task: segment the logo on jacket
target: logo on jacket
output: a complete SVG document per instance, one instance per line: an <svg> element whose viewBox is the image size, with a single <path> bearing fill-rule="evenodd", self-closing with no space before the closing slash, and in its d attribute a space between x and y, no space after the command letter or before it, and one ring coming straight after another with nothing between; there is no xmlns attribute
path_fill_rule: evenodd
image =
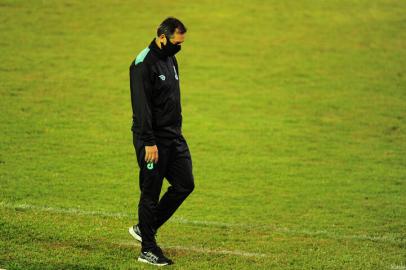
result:
<svg viewBox="0 0 406 270"><path fill-rule="evenodd" d="M151 170L154 168L154 164L152 162L148 162L150 163L147 163L147 167L150 171Z"/></svg>
<svg viewBox="0 0 406 270"><path fill-rule="evenodd" d="M159 75L159 78L163 81L165 81L166 78L165 75Z"/></svg>
<svg viewBox="0 0 406 270"><path fill-rule="evenodd" d="M173 66L173 67L175 74L175 79L178 80L178 77L175 66Z"/></svg>

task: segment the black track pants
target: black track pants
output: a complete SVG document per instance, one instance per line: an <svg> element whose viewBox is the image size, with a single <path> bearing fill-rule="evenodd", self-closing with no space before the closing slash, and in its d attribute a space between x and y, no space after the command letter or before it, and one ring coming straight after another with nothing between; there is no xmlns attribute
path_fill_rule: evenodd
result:
<svg viewBox="0 0 406 270"><path fill-rule="evenodd" d="M137 157L138 164L140 169L139 174L139 184L141 193L138 208L138 220L142 238L142 250L149 250L156 246L155 235L155 231L168 220L185 199L194 190L194 179L192 171L192 161L188 146L183 136L168 142L163 143L157 142L158 152L158 163L153 163L153 166L147 164L145 160L145 146L142 140L136 138L133 132L133 142ZM164 177L167 179L170 185L165 194L159 199Z"/></svg>

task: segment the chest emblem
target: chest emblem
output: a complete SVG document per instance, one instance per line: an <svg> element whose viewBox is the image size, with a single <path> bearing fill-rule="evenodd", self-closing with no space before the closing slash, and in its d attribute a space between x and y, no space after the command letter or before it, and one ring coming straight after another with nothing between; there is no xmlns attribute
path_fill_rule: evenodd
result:
<svg viewBox="0 0 406 270"><path fill-rule="evenodd" d="M166 78L165 75L159 75L159 78L163 81L165 81Z"/></svg>

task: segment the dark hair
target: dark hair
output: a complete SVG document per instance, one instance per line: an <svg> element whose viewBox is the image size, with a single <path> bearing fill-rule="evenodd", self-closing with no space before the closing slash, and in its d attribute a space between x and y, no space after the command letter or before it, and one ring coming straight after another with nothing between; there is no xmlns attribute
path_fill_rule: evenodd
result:
<svg viewBox="0 0 406 270"><path fill-rule="evenodd" d="M170 39L171 38L172 38L174 33L177 28L181 34L186 33L187 30L183 23L179 20L173 17L168 17L160 24L157 30L157 34L158 38L161 34L165 34L166 37Z"/></svg>

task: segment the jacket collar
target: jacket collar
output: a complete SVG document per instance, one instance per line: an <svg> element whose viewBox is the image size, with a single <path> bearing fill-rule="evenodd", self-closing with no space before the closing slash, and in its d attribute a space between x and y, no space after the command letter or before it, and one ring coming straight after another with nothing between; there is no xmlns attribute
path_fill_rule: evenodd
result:
<svg viewBox="0 0 406 270"><path fill-rule="evenodd" d="M155 41L155 38L153 38L153 39L149 45L150 50L154 52L160 59L164 59L167 58L167 57L157 45Z"/></svg>

